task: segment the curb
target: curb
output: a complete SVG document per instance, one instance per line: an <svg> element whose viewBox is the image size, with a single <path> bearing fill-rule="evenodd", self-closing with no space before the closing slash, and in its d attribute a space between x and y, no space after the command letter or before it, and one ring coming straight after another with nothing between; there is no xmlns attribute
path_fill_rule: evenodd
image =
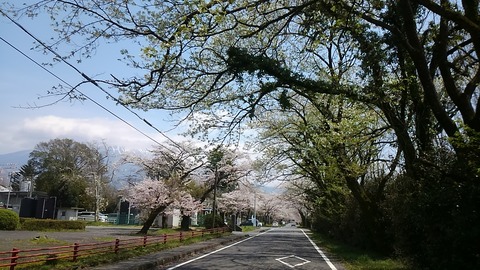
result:
<svg viewBox="0 0 480 270"><path fill-rule="evenodd" d="M112 263L111 265L102 265L95 267L87 268L93 270L122 270L126 269L133 270L142 270L153 269L160 266L174 262L186 257L194 255L198 253L213 249L247 237L246 235L238 235L232 234L228 236L212 239L202 242L195 243L190 245L182 246L153 253L137 257L131 258L127 260Z"/></svg>

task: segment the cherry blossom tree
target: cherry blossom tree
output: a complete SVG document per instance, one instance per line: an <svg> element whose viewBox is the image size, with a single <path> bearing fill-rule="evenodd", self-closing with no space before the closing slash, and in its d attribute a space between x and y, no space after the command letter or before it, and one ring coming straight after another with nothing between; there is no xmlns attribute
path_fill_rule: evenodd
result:
<svg viewBox="0 0 480 270"><path fill-rule="evenodd" d="M286 209L286 205L285 201L280 198L278 194L270 194L264 193L257 197L257 212L258 210L257 216L262 216L264 222L270 223L274 220L281 219L284 214L283 209Z"/></svg>
<svg viewBox="0 0 480 270"><path fill-rule="evenodd" d="M165 210L170 205L175 202L175 196L177 192L175 190L171 190L164 182L149 178L147 178L142 181L136 183L130 188L128 190L127 200L134 206L140 209L143 209L142 215L147 217L153 212L158 212L157 215Z"/></svg>
<svg viewBox="0 0 480 270"><path fill-rule="evenodd" d="M252 172L252 162L246 154L237 150L232 150L224 147L220 147L207 152L205 159L205 165L201 168L193 173L191 177L193 178L198 187L197 196L201 202L209 201L213 204L214 199L210 197L216 189L219 194L228 193L238 188L238 182Z"/></svg>
<svg viewBox="0 0 480 270"><path fill-rule="evenodd" d="M151 151L152 156L147 157L133 156L125 158L126 162L134 163L140 167L139 175L145 175L146 179L138 183L132 182L133 186L138 187L139 190L132 189L132 199L137 201L143 209L149 209L144 225L139 233L146 233L157 216L173 207L182 210L182 229L188 230L191 215L200 209L203 202L210 198L211 193L215 191L215 187L221 193L234 189L237 181L243 177L250 171L249 160L243 153L225 148L216 148L217 152L222 154L213 162L213 151L200 148L190 143L173 143L167 146L160 146ZM144 197L139 199L133 198L137 196ZM151 201L149 205L146 201Z"/></svg>
<svg viewBox="0 0 480 270"><path fill-rule="evenodd" d="M218 199L218 209L223 212L227 213L236 214L242 211L244 211L250 208L252 204L251 196L249 192L245 192L245 190L235 190L230 192L222 194Z"/></svg>
<svg viewBox="0 0 480 270"><path fill-rule="evenodd" d="M180 144L172 142L172 145L162 145L151 151L152 156L146 157L129 157L126 161L139 165L141 173L146 176L146 179L134 184L129 196L132 201L147 211L145 222L139 234L146 234L157 216L172 205L181 206L182 198L188 195L187 184L192 181L191 174L196 170L203 166L200 148L196 147L193 143L184 143Z"/></svg>
<svg viewBox="0 0 480 270"><path fill-rule="evenodd" d="M196 199L190 194L186 192L182 192L182 194L177 202L173 206L180 209L182 216L181 225L181 229L184 230L189 230L191 216L197 213L203 209L203 206L201 202L197 199Z"/></svg>
<svg viewBox="0 0 480 270"><path fill-rule="evenodd" d="M128 191L127 199L134 206L142 210L141 215L147 220L152 216L156 217L162 213L166 213L169 211L173 212L173 209L180 209L183 216L187 216L189 217L202 209L202 204L191 196L186 190L181 190L171 185L168 185L165 181L161 181L149 178L145 178L145 179L134 184ZM186 227L188 230L189 221L188 219Z"/></svg>
<svg viewBox="0 0 480 270"><path fill-rule="evenodd" d="M170 191L163 181L160 181L149 178L147 178L142 181L135 184L128 190L128 194L127 198L129 202L139 208L152 211L161 207L165 208L175 201L171 195Z"/></svg>

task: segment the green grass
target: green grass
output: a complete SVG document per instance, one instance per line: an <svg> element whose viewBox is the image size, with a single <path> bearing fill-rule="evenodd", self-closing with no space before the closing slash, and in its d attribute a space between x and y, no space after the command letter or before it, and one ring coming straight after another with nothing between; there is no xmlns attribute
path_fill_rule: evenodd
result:
<svg viewBox="0 0 480 270"><path fill-rule="evenodd" d="M12 249L10 246L12 246L17 249L23 250L28 249L39 248L50 247L67 245L69 244L68 242L49 237L45 236L41 236L38 238L13 240L10 245L9 244L7 248L3 245L0 246L0 251L4 252L7 251L11 251Z"/></svg>
<svg viewBox="0 0 480 270"><path fill-rule="evenodd" d="M242 232L246 232L253 231L256 229L257 229L257 227L251 226L239 226L242 228Z"/></svg>
<svg viewBox="0 0 480 270"><path fill-rule="evenodd" d="M316 233L311 236L314 242L320 247L328 252L328 253L333 254L340 260L347 270L411 270L408 266L399 259L383 256L370 251L367 251L353 247L347 245L333 240Z"/></svg>
<svg viewBox="0 0 480 270"><path fill-rule="evenodd" d="M40 236L40 237L28 240L26 240L30 245L43 246L41 247L48 246L55 246L68 245L68 242L60 240L58 240L54 238L50 238L46 236Z"/></svg>
<svg viewBox="0 0 480 270"><path fill-rule="evenodd" d="M86 221L86 225L89 226L101 226L105 227L112 226L119 226L112 223L107 222L93 221Z"/></svg>

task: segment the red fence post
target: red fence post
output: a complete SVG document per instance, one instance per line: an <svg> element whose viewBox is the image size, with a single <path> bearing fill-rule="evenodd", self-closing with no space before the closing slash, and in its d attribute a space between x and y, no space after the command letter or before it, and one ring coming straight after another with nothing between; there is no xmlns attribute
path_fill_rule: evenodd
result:
<svg viewBox="0 0 480 270"><path fill-rule="evenodd" d="M15 248L13 248L12 251L11 261L10 264L11 264L10 266L10 270L14 270L15 266L17 265L16 260L17 262L19 250Z"/></svg>
<svg viewBox="0 0 480 270"><path fill-rule="evenodd" d="M165 245L167 241L167 234L164 234L163 237L164 237L163 242Z"/></svg>
<svg viewBox="0 0 480 270"><path fill-rule="evenodd" d="M147 236L145 235L143 239L143 247L146 247L147 243Z"/></svg>
<svg viewBox="0 0 480 270"><path fill-rule="evenodd" d="M183 240L183 234L181 231L179 236L180 238L180 242L184 241Z"/></svg>
<svg viewBox="0 0 480 270"><path fill-rule="evenodd" d="M115 240L115 245L114 252L117 254L119 250L120 240L118 239Z"/></svg>
<svg viewBox="0 0 480 270"><path fill-rule="evenodd" d="M77 258L79 249L79 245L78 243L74 243L73 258L71 259L75 262Z"/></svg>
<svg viewBox="0 0 480 270"><path fill-rule="evenodd" d="M195 234L195 231L193 229L192 232L191 237L193 238Z"/></svg>
<svg viewBox="0 0 480 270"><path fill-rule="evenodd" d="M204 235L205 231L203 230L202 229L201 236L203 239Z"/></svg>

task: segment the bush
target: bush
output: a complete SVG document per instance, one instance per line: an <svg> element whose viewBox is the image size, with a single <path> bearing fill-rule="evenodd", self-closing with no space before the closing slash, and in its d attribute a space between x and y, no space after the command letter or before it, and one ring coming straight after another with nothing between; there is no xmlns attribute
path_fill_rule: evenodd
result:
<svg viewBox="0 0 480 270"><path fill-rule="evenodd" d="M73 230L85 230L86 223L83 221L69 221L63 220L41 219L36 219L27 218L23 219L22 218L21 227L22 230L41 231L52 231Z"/></svg>
<svg viewBox="0 0 480 270"><path fill-rule="evenodd" d="M464 164L456 162L446 164L439 169L428 167L418 169L417 178L401 177L397 180L390 198L392 210L391 214L395 236L395 246L400 255L407 258L419 269L480 269L480 183L477 176Z"/></svg>
<svg viewBox="0 0 480 270"><path fill-rule="evenodd" d="M0 209L0 230L14 230L18 227L19 223L19 217L17 213L11 210L5 209Z"/></svg>
<svg viewBox="0 0 480 270"><path fill-rule="evenodd" d="M205 224L204 224L206 229L210 229L213 228L213 215L211 214L207 214L209 215L205 215L205 219L204 220ZM215 215L215 226L216 228L220 227L224 227L226 226L223 219L220 215Z"/></svg>

